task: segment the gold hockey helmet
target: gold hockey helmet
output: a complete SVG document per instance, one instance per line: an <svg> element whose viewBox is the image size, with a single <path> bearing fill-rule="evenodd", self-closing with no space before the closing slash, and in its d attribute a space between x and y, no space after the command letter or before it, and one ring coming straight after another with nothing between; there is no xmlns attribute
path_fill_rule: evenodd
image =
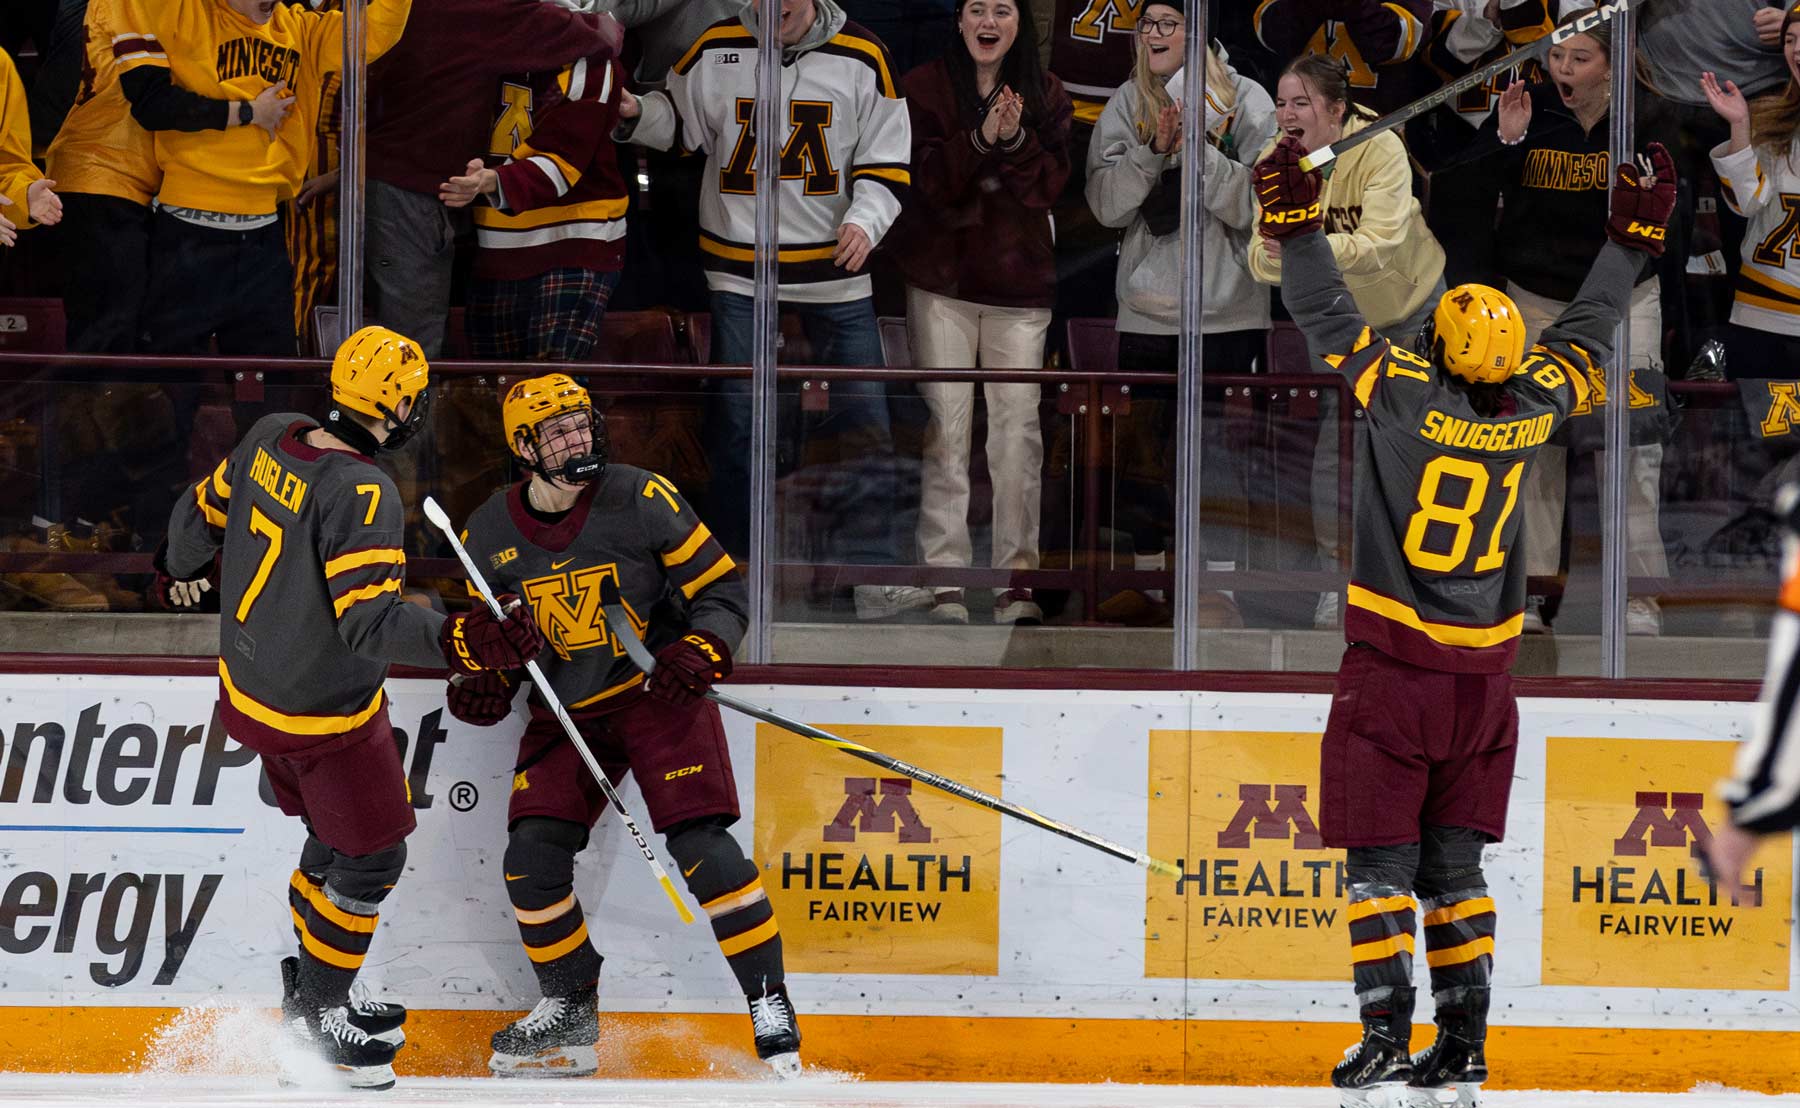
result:
<svg viewBox="0 0 1800 1108"><path fill-rule="evenodd" d="M423 393L428 385L429 365L417 344L390 329L378 326L367 326L346 339L337 350L330 373L332 399L340 406L370 417L392 419L402 400Z"/></svg>
<svg viewBox="0 0 1800 1108"><path fill-rule="evenodd" d="M1449 290L1440 298L1419 353L1435 360L1453 375L1471 383L1499 383L1508 380L1520 367L1524 354L1525 329L1521 313L1512 299L1497 289L1482 284L1465 284Z"/></svg>
<svg viewBox="0 0 1800 1108"><path fill-rule="evenodd" d="M502 402L503 424L509 448L526 469L573 484L585 483L598 477L607 462L607 438L604 421L594 411L587 390L567 374L554 373L522 380L509 389ZM547 440L539 431L549 421L570 413L585 413L592 436L583 451L578 441ZM527 443L531 445L537 461L527 458L520 448Z"/></svg>

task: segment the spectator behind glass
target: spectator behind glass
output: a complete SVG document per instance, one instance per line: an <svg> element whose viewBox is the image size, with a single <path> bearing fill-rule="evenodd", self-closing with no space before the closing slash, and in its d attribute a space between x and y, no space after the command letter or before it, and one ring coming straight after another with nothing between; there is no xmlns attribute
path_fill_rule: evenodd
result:
<svg viewBox="0 0 1800 1108"><path fill-rule="evenodd" d="M1791 377L1800 372L1800 264L1789 198L1800 193L1800 160L1796 159L1795 140L1800 128L1800 22L1795 9L1785 16L1781 31L1784 55L1790 76L1785 88L1748 101L1737 83L1703 72L1700 85L1715 112L1730 128L1729 138L1711 151L1711 160L1723 186L1723 198L1733 211L1748 221L1748 240L1757 246L1744 258L1738 271L1735 300L1723 339L1727 349L1726 369L1731 377Z"/></svg>
<svg viewBox="0 0 1800 1108"><path fill-rule="evenodd" d="M53 189L56 182L45 178L32 161L32 141L26 97L23 85L10 55L0 49L0 244L10 246L16 243L18 231L38 225L53 225L61 219L63 205Z"/></svg>
<svg viewBox="0 0 1800 1108"><path fill-rule="evenodd" d="M912 190L892 238L892 255L907 284L907 320L914 364L929 368L1041 369L1056 288L1050 211L1069 175L1071 102L1057 77L1043 73L1032 42L1029 0L963 0L957 13L958 40L938 59L910 71L901 81L912 125ZM1043 446L1039 420L1040 388L1037 384L988 382L982 385L988 420L986 447L993 490L992 564L996 569L1038 569ZM920 384L929 413L921 475L920 553L928 565L968 567L973 556L968 518L974 386L960 382ZM1029 588L1010 588L996 597L995 623L1042 622ZM935 622L968 623L964 589L938 587L929 615Z"/></svg>
<svg viewBox="0 0 1800 1108"><path fill-rule="evenodd" d="M488 169L480 157L468 161L466 173L444 182L439 195L450 209L474 206L478 250L471 280L467 325L471 352L477 359L587 361L598 339L600 326L623 265L627 196L610 133L617 121L622 77L608 50L559 70L516 75L506 82L508 93L486 150L499 166Z"/></svg>
<svg viewBox="0 0 1800 1108"><path fill-rule="evenodd" d="M1543 80L1541 63L1535 60L1497 74L1493 79L1408 124L1406 132L1409 151L1430 173L1426 212L1428 224L1446 252L1446 284L1480 283L1497 287L1501 282L1493 267L1494 235L1493 194L1479 165L1453 164L1478 138L1479 130L1496 108L1498 94L1515 81ZM1458 80L1544 37L1554 28L1558 5L1554 0L1445 0L1453 5L1433 13L1429 41L1423 53L1425 64L1445 83ZM1564 0L1562 13L1589 2Z"/></svg>
<svg viewBox="0 0 1800 1108"><path fill-rule="evenodd" d="M584 15L541 0L431 0L430 18L414 20L393 50L369 71L365 279L367 322L379 322L415 340L429 359L444 353L456 242L469 236L473 223L467 212L446 208L438 199L439 188L449 177L463 172L471 154L486 148L504 74L557 69L608 48L616 52L623 34L612 15Z"/></svg>
<svg viewBox="0 0 1800 1108"><path fill-rule="evenodd" d="M150 201L161 186L162 174L156 160L153 136L138 123L119 81L120 66L113 48L125 0L88 0L83 75L73 103L46 155L48 173L60 183L67 217L56 235L66 277L63 290L68 349L75 352L134 353L140 343L142 306L149 287ZM201 107L216 114L222 109L195 96Z"/></svg>
<svg viewBox="0 0 1800 1108"><path fill-rule="evenodd" d="M1263 44L1279 58L1292 59L1305 55L1322 55L1348 75L1348 83L1357 101L1381 115L1405 105L1437 84L1419 60L1435 0L1261 0L1253 16L1254 29Z"/></svg>
<svg viewBox="0 0 1800 1108"><path fill-rule="evenodd" d="M1500 153L1488 161L1503 198L1498 234L1498 261L1508 292L1525 318L1527 346L1569 306L1604 242L1610 184L1611 28L1603 25L1551 47L1547 61L1550 85L1512 84L1503 95L1496 118L1485 127L1486 150ZM1544 446L1523 482L1521 508L1525 513L1526 572L1531 578L1559 573L1569 454L1565 445ZM1662 577L1667 574L1667 560L1659 529L1659 491L1663 446L1658 442L1627 448L1628 572L1632 576ZM1659 292L1657 268L1681 263L1672 246L1666 256L1644 270L1630 303L1632 368L1662 369L1663 307ZM1674 150L1667 114L1652 97L1636 105L1636 149L1658 140ZM1660 631L1660 611L1654 597L1633 596L1627 602L1627 632L1653 635ZM1528 634L1545 631L1548 621L1543 596L1528 595L1523 627ZM1688 219L1680 200L1671 227ZM1605 451L1596 452L1596 473L1605 473ZM1602 489L1603 503L1610 502L1610 490Z"/></svg>
<svg viewBox="0 0 1800 1108"><path fill-rule="evenodd" d="M144 308L145 349L154 353L205 354L215 333L220 354L291 356L296 352L292 270L276 206L300 189L316 138L318 94L327 73L342 69L342 14L314 12L268 0L173 0L160 4L126 0L120 34L112 41L121 84L140 124L159 133L155 148L162 179L150 236L150 288ZM396 42L406 24L412 0L370 0L365 57L377 58Z"/></svg>
<svg viewBox="0 0 1800 1108"><path fill-rule="evenodd" d="M1713 172L1708 152L1729 138L1727 125L1712 111L1700 87L1701 72L1713 71L1719 80L1733 82L1748 99L1779 90L1788 73L1781 52L1784 0L1654 0L1637 13L1637 57L1641 80L1637 97L1640 113L1652 100L1669 120L1665 139L1690 198ZM1670 224L1665 267L1664 294L1665 327L1675 333L1669 356L1676 366L1685 366L1696 344L1693 334L1698 329L1714 330L1724 315L1723 281L1712 282L1722 295L1688 302L1685 281L1679 280L1695 236L1691 220L1677 219ZM1738 273L1745 221L1723 203L1718 208L1719 247L1723 274Z"/></svg>
<svg viewBox="0 0 1800 1108"><path fill-rule="evenodd" d="M1414 178L1404 143L1390 130L1338 157L1320 195L1329 245L1357 309L1382 336L1408 349L1444 293L1445 253L1426 225L1414 191ZM1330 58L1315 54L1296 59L1281 75L1275 102L1277 125L1284 134L1298 136L1307 149L1313 151L1366 128L1373 115L1352 100L1347 72ZM1321 567L1333 571L1340 565L1339 474L1342 463L1337 422L1338 394L1335 389L1320 389L1320 428L1315 448L1312 490L1313 525ZM1258 281L1277 286L1281 280L1280 241L1260 234L1248 248L1249 269ZM1313 618L1320 629L1338 626L1339 593L1322 592ZM1276 144L1271 140L1255 159L1267 156Z"/></svg>
<svg viewBox="0 0 1800 1108"><path fill-rule="evenodd" d="M301 188L291 202L283 202L281 216L290 260L294 270L294 299L295 323L301 351L321 356L331 349L329 340L321 345L314 343L313 316L315 307L338 302L338 193L342 121L341 71L327 72L318 93L315 134ZM343 0L283 0L322 11L343 11Z"/></svg>
<svg viewBox="0 0 1800 1108"><path fill-rule="evenodd" d="M710 27L670 72L666 91L622 98L619 138L654 148L706 153L706 177L697 220L712 302L712 359L718 365L751 361L756 186L749 106L754 102L758 20L775 11L783 52L781 116L793 130L785 141L801 169L780 182L778 271L780 306L799 315L820 365L877 366L883 362L866 265L899 213L901 196L910 183L910 123L884 47L827 0L752 0L737 18ZM829 416L817 429L838 439L836 472L823 481L817 505L826 518L816 525L830 560L868 565L894 565L900 548L898 483L885 386L878 381L833 381ZM740 378L721 381L709 415L712 479L707 514L721 543L740 563L748 550L749 512L774 509L748 500L751 427L750 381ZM914 586L856 585L857 617L876 619L931 605L931 592Z"/></svg>
<svg viewBox="0 0 1800 1108"><path fill-rule="evenodd" d="M1142 0L1131 4L1105 0L1041 0L1046 23L1048 68L1061 80L1072 101L1074 114L1068 148L1075 153L1065 190L1053 209L1057 284L1050 344L1060 350L1066 343L1066 320L1072 317L1096 317L1112 315L1120 241L1119 232L1096 221L1086 195L1087 164L1081 154L1089 149L1095 125L1116 89L1131 78L1136 48L1136 23L1142 12Z"/></svg>
<svg viewBox="0 0 1800 1108"><path fill-rule="evenodd" d="M1180 164L1182 157L1182 109L1165 86L1185 64L1186 31L1183 6L1156 2L1140 15L1135 75L1110 98L1089 148L1087 196L1102 224L1126 228L1117 275L1119 368L1126 371L1169 373L1176 367L1180 326ZM1210 50L1202 62L1208 110L1204 157L1202 351L1204 371L1229 374L1250 372L1262 354L1269 322L1269 295L1253 281L1244 261L1257 216L1250 178L1251 157L1277 135L1273 104L1265 91ZM1135 442L1128 456L1146 451L1158 461L1149 465L1123 464L1115 513L1132 537L1136 570L1166 570L1174 517L1167 458L1175 443L1174 385L1135 386L1130 410L1117 431ZM1208 487L1202 532L1210 571L1235 569L1235 552L1241 543L1245 500L1241 458L1232 458L1220 430L1204 429L1202 470ZM1121 593L1102 602L1101 615L1127 623L1162 622L1168 615L1161 590ZM1240 623L1228 602L1205 605L1214 626Z"/></svg>

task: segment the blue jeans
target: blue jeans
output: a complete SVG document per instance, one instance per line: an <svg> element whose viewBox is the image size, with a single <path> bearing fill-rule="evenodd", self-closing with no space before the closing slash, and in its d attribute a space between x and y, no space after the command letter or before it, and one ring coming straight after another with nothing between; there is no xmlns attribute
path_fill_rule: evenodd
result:
<svg viewBox="0 0 1800 1108"><path fill-rule="evenodd" d="M899 475L893 447L886 385L873 381L833 381L827 413L802 413L796 392L784 389L778 400L776 423L778 474L784 473L794 461L823 454L829 462L801 466L783 478L800 486L810 512L804 531L819 540L813 544L824 560L861 564L895 564L899 554ZM736 559L747 555L750 511L769 511L775 506L749 504L752 415L751 383L747 378L718 381L709 409L708 434L711 474L708 517L716 537ZM872 299L839 303L781 305L799 316L818 365L833 366L880 366L884 364ZM743 364L751 361L753 304L751 297L715 290L711 295L714 364ZM836 446L818 451L819 439Z"/></svg>

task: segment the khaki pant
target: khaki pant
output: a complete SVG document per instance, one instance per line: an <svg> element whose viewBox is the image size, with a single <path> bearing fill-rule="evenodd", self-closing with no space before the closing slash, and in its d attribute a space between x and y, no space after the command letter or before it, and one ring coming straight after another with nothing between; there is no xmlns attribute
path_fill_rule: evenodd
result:
<svg viewBox="0 0 1800 1108"><path fill-rule="evenodd" d="M1538 452L1523 485L1521 496L1524 528L1521 538L1529 576L1550 576L1558 573L1561 555L1561 537L1567 497L1568 451L1564 446L1546 445ZM1660 443L1628 448L1625 489L1627 516L1627 573L1632 576L1661 577L1667 574L1667 559L1659 528L1659 490L1663 448ZM1632 367L1661 369L1662 314L1657 281L1641 282L1634 291L1629 312ZM1507 291L1519 307L1525 322L1528 348L1569 304L1542 297L1509 283ZM1611 493L1605 482L1606 450L1595 452L1603 519L1610 511ZM1623 387L1609 376L1611 395L1619 395Z"/></svg>
<svg viewBox="0 0 1800 1108"><path fill-rule="evenodd" d="M1028 383L983 383L989 423L986 448L993 490L992 567L1031 570L1038 567L1043 445L1039 421L1040 385ZM954 299L908 287L908 332L915 365L926 368L1041 369L1051 309L993 307ZM920 384L930 417L923 451L922 500L918 536L923 561L931 565L969 567L973 556L968 520L970 492L969 467L974 399L972 382Z"/></svg>

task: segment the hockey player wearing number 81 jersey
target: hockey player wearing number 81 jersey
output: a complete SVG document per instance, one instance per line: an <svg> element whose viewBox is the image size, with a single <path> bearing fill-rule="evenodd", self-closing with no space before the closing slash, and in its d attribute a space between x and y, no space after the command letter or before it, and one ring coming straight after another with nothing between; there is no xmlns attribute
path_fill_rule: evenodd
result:
<svg viewBox="0 0 1800 1108"><path fill-rule="evenodd" d="M736 565L673 485L653 472L607 461L604 423L581 386L563 374L551 374L514 384L502 404L509 446L530 477L490 498L471 518L463 542L494 588L524 595L549 645L538 664L611 781L635 775L654 829L661 834L749 1002L756 1052L783 1076L799 1073L799 1034L785 986L781 936L755 866L728 829L739 817L735 779L718 708L703 695L732 669L732 655L747 627L747 595ZM544 998L529 1015L494 1034L490 1069L500 1076L580 1076L597 1070L597 983L601 965L573 887L573 862L605 808L605 798L556 718L534 696L514 771L504 866L505 886ZM448 687L451 714L477 726L508 716L517 675L484 674ZM658 657L654 676L646 680L615 640L599 607L600 582L615 581L626 611Z"/></svg>
<svg viewBox="0 0 1800 1108"><path fill-rule="evenodd" d="M1254 169L1265 234L1283 239L1282 298L1315 352L1347 378L1370 432L1357 443L1355 533L1345 627L1348 642L1321 750L1320 829L1327 845L1347 849L1351 959L1364 1036L1331 1075L1344 1104L1471 1105L1487 1071L1484 1052L1496 915L1480 866L1483 846L1502 839L1517 742L1517 711L1509 675L1523 618L1525 566L1510 554L1521 536L1518 491L1536 450L1589 391L1589 374L1611 359L1610 340L1648 255L1659 254L1675 196L1674 165L1660 144L1649 147L1650 175L1623 164L1612 187L1608 238L1574 301L1528 352L1517 305L1495 288L1467 284L1447 291L1410 352L1378 337L1354 307L1321 229L1320 175L1298 168L1305 147L1290 137ZM1411 1057L1414 932L1421 914L1439 1035L1431 1048Z"/></svg>

